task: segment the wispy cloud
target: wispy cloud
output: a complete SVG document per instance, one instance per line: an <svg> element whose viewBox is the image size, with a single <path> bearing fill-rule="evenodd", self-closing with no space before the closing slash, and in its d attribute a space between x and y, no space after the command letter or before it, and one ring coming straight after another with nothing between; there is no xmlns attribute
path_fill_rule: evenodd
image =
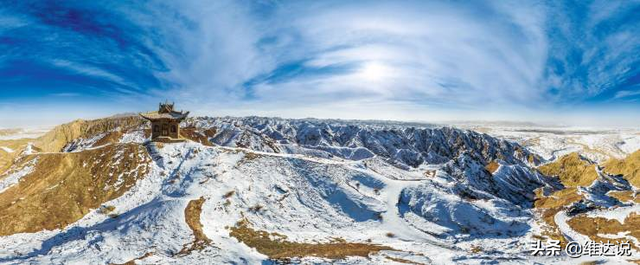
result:
<svg viewBox="0 0 640 265"><path fill-rule="evenodd" d="M640 90L633 90L634 91L628 90L621 90L617 92L616 93L614 98L617 99L632 97L636 96L640 96ZM636 88L637 89L637 85Z"/></svg>
<svg viewBox="0 0 640 265"><path fill-rule="evenodd" d="M62 97L77 97L81 95L78 93L54 93L52 94L51 95L51 96Z"/></svg>
<svg viewBox="0 0 640 265"><path fill-rule="evenodd" d="M640 79L640 32L639 3L600 1L571 3L504 1L469 2L383 1L361 2L333 1L310 2L296 1L152 1L141 4L104 2L60 3L26 2L0 8L0 47L8 51L0 57L0 85L6 88L0 102L52 94L78 94L84 100L117 102L128 111L141 109L157 100L171 98L201 114L246 114L300 116L355 116L359 118L435 119L468 118L494 118L527 119L537 116L603 107L634 104Z"/></svg>
<svg viewBox="0 0 640 265"><path fill-rule="evenodd" d="M445 3L400 2L378 2L365 5L355 3L345 4L341 2L305 3L288 2L254 6L239 5L235 2L203 7L199 2L192 8L179 8L201 27L183 34L184 45L196 59L185 67L172 69L172 74L181 86L177 91L186 97L203 94L215 95L223 103L250 100L255 104L273 105L277 102L321 107L328 102L361 100L405 102L409 104L447 105L465 108L483 103L525 105L543 102L536 83L543 70L546 52L545 35L541 27L543 17L535 6L454 5ZM526 12L531 17L525 20L512 20Z"/></svg>
<svg viewBox="0 0 640 265"><path fill-rule="evenodd" d="M350 100L364 96L382 101L387 100L440 102L455 105L476 105L481 102L522 104L539 95L535 90L535 80L542 68L545 49L541 34L520 27L507 19L500 21L492 19L496 13L504 12L495 6L484 6L479 15L472 12L474 7L419 3L414 5L405 5L394 3L378 3L366 5L327 6L323 8L289 7L283 9L294 17L281 16L282 21L292 21L292 30L298 38L284 48L304 50L296 53L309 58L308 67L324 67L332 65L353 65L351 69L328 77L308 78L293 78L261 87L263 97L295 96L296 90L300 90L310 99L315 98L308 95L317 92L320 97L329 100ZM284 57L283 61L300 59ZM283 89L285 93L272 93ZM527 39L519 37L531 34ZM340 96L331 97L333 93Z"/></svg>

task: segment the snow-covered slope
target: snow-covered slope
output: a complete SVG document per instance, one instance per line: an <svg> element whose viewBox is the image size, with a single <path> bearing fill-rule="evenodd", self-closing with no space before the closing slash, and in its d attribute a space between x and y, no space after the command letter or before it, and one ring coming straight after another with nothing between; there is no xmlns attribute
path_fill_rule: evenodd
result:
<svg viewBox="0 0 640 265"><path fill-rule="evenodd" d="M79 263L89 260L99 263L120 263L140 257L152 249L154 254L145 258L146 262L187 262L205 258L213 263L240 262L257 263L267 256L250 249L229 235L228 228L243 219L248 220L253 228L286 235L289 240L296 242L327 242L337 237L344 241L386 245L397 250L374 253L368 258L348 258L356 262L381 262L400 255L409 260L429 262L435 253L446 251L450 258L464 259L469 258L465 250L453 246L454 240L465 240L480 235L499 238L498 233L525 234L530 213L521 210L507 201L489 195L479 203L464 199L450 191L456 184L452 178L440 173L432 179L420 181L394 180L367 169L362 161L338 161L285 154L257 153L230 148L208 147L195 143L177 143L158 148L152 144L148 147L155 160L154 167L149 175L125 195L105 204L115 208L118 217L112 219L97 209L64 230L45 231L34 234L17 234L0 239L2 262ZM185 222L184 210L189 200L205 197L200 220L212 244L201 251L194 251L183 257L177 254L194 236ZM42 245L35 243L34 238L42 241ZM233 195L225 198L231 190ZM435 206L434 210L426 209Z"/></svg>
<svg viewBox="0 0 640 265"><path fill-rule="evenodd" d="M565 155L573 152L577 152L591 160L601 163L613 158L621 159L640 149L640 130L636 129L613 129L591 128L561 127L530 126L524 127L502 126L485 126L481 129L488 134L497 137L511 140L520 144L548 161L552 161Z"/></svg>
<svg viewBox="0 0 640 265"><path fill-rule="evenodd" d="M436 165L434 170L443 170L473 188L510 200L515 203L527 203L533 199L533 190L541 186L553 184L529 167L539 163L539 158L517 144L472 131L466 131L448 127L438 128L422 128L397 124L393 125L361 122L354 124L342 122L321 120L290 120L258 117L238 118L224 117L226 118L195 118L185 122L185 126L194 127L199 131L215 131L211 138L211 142L221 145L235 147L244 147L259 151L295 154L326 158L335 157L352 161L379 159L400 169L407 171L425 171L426 167ZM485 170L484 166L493 161L498 161L521 173L518 178L504 178L500 174L493 176ZM504 182L510 183L509 188L504 189ZM525 182L531 183L528 187L521 186Z"/></svg>
<svg viewBox="0 0 640 265"><path fill-rule="evenodd" d="M564 188L554 177L541 175L534 167L540 160L518 144L471 131L448 128L430 128L391 124L313 120L290 120L251 117L246 118L196 118L185 121L183 135L193 141L168 144L147 142L144 126L112 123L103 130L94 130L68 142L60 151L79 156L88 151L94 153L127 145L137 145L145 149L151 159L144 177L122 195L88 212L78 221L55 230L16 234L0 237L0 263L99 264L134 262L148 264L262 264L277 262L371 264L415 263L420 264L471 264L487 262L530 263L535 261L545 263L581 262L589 259L570 260L566 257L530 257L528 242L540 232L534 220L537 213L531 207L538 187L551 192ZM30 171L15 168L9 174L23 174L22 179L29 179ZM9 181L8 190L31 183Z"/></svg>
<svg viewBox="0 0 640 265"><path fill-rule="evenodd" d="M274 118L253 117L243 118L223 117L225 118L197 118L186 121L184 125L196 127L202 131L213 127L218 131L211 141L221 145L244 147L261 151L279 151L297 153L300 147L313 150L310 155L336 156L353 160L368 158L375 155L383 157L395 165L404 167L409 166L414 168L424 163L430 164L447 162L463 153L467 153L485 163L498 159L511 163L539 164L538 158L530 152L511 142L491 137L485 134L446 127L436 128L416 127L399 124L390 125L382 123L353 123L325 120L290 120ZM276 143L283 148L275 148L272 143Z"/></svg>

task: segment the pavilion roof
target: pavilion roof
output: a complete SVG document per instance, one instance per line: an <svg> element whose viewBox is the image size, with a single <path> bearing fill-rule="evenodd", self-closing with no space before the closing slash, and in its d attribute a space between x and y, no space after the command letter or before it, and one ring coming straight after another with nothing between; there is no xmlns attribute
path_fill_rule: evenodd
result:
<svg viewBox="0 0 640 265"><path fill-rule="evenodd" d="M181 112L183 111L177 112L178 111L162 112L154 111L152 112L140 113L140 117L141 116L146 119L151 120L166 119L181 120L185 118L186 118L189 113L188 111L186 112Z"/></svg>

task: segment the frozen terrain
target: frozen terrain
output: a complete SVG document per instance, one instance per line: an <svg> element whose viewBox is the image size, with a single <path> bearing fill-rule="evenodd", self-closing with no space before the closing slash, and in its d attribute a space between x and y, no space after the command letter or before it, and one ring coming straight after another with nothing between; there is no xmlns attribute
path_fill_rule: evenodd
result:
<svg viewBox="0 0 640 265"><path fill-rule="evenodd" d="M4 129L0 128L0 140L4 140L27 139L31 139L36 138L42 135L48 131L50 129L43 128L21 129Z"/></svg>
<svg viewBox="0 0 640 265"><path fill-rule="evenodd" d="M493 124L481 126L477 125L471 126L464 126L470 129L478 130L499 138L511 140L520 144L549 161L554 160L562 156L573 152L577 152L590 159L597 162L603 162L609 159L614 158L621 159L640 149L640 129L623 128L617 129L613 129L570 127L557 126L553 127L533 125L521 126Z"/></svg>
<svg viewBox="0 0 640 265"><path fill-rule="evenodd" d="M247 118L195 118L184 122L185 136L192 140L181 143L161 144L149 142L144 133L144 126L116 129L121 135L110 142L101 140L112 132L103 131L70 141L59 152L79 154L88 150L94 152L122 142L143 145L152 159L149 172L121 197L103 203L101 208L93 209L79 220L61 229L0 236L0 263L65 264L103 264L133 262L144 264L269 264L284 260L271 257L259 246L250 246L230 232L244 220L253 230L270 232L272 237L285 237L288 242L312 244L343 242L386 247L379 251L331 259L320 256L291 256L286 262L318 264L337 262L341 264L398 264L412 262L418 264L462 264L499 263L528 264L533 262L565 264L600 260L595 258L535 257L530 255L529 243L540 230L533 204L536 188L553 191L565 188L554 178L542 175L534 168L544 160L518 143L467 130L400 124L311 120L290 120L251 117ZM199 218L203 233L210 241L201 248L184 250L199 238L187 219L187 210L192 201L204 199ZM0 177L4 189L10 188L31 171L30 167L12 170L7 177ZM567 216L562 212L555 217L562 232L575 233L566 223ZM612 189L602 190L596 182L585 193L595 196ZM616 209L611 216L628 215L638 207ZM625 257L613 257L605 261L617 264L629 262ZM590 213L599 216L610 216L602 210ZM112 207L113 213L105 214L104 207ZM489 164L496 165L495 169L487 169ZM606 182L610 176L601 176Z"/></svg>

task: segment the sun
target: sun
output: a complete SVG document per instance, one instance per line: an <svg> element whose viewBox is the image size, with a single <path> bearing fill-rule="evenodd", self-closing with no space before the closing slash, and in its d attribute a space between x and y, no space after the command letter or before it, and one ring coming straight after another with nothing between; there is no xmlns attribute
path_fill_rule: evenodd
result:
<svg viewBox="0 0 640 265"><path fill-rule="evenodd" d="M364 80L371 81L381 81L390 75L391 69L383 64L378 62L366 62L363 66L358 72L358 76Z"/></svg>

